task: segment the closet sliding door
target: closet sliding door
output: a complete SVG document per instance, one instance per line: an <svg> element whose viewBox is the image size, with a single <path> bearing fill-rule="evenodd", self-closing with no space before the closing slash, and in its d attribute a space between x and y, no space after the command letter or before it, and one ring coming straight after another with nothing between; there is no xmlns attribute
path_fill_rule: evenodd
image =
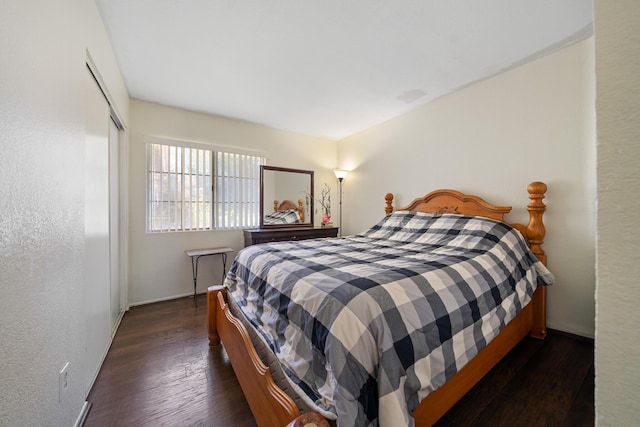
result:
<svg viewBox="0 0 640 427"><path fill-rule="evenodd" d="M124 309L121 305L121 286L120 279L121 275L120 256L120 248L121 244L120 239L121 232L120 227L120 206L119 201L120 175L119 171L120 145L119 138L120 132L116 124L113 119L109 119L109 219L110 241L110 316L111 336L114 336L121 315Z"/></svg>
<svg viewBox="0 0 640 427"><path fill-rule="evenodd" d="M84 273L85 331L85 359L86 367L85 390L87 395L99 369L111 342L111 273L110 233L109 158L109 135L110 109L107 101L90 71L87 69L85 100L86 127L84 176L85 192L85 269Z"/></svg>

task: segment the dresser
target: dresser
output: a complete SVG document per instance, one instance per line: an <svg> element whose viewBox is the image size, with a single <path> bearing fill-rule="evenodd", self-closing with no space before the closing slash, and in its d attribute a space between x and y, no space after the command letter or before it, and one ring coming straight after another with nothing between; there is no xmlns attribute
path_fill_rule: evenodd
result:
<svg viewBox="0 0 640 427"><path fill-rule="evenodd" d="M244 230L244 243L245 247L260 243L283 241L300 240L328 237L337 237L339 227L314 227L294 228L270 228L260 229Z"/></svg>

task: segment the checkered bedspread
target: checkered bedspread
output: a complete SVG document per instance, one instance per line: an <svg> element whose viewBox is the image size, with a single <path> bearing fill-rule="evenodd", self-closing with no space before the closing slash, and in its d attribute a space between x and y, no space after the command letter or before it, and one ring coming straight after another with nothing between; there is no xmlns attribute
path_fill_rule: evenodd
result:
<svg viewBox="0 0 640 427"><path fill-rule="evenodd" d="M277 224L291 224L300 223L300 218L296 210L286 210L282 211L274 212L264 216L263 223L272 225Z"/></svg>
<svg viewBox="0 0 640 427"><path fill-rule="evenodd" d="M395 212L362 234L348 237L273 243L247 247L239 252L225 280L229 292L277 355L291 379L310 397L324 414L337 413L339 427L375 425L396 427L413 424L412 412L423 398L450 378L483 348L529 301L536 286L552 284L555 279L530 251L520 233L506 224L482 218L457 215Z"/></svg>

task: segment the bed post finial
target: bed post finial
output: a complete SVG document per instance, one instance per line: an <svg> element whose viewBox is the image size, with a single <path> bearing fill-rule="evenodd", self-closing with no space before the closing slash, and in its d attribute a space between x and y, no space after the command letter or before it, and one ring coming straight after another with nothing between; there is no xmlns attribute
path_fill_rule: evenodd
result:
<svg viewBox="0 0 640 427"><path fill-rule="evenodd" d="M385 207L385 211L386 215L389 215L393 210L392 202L393 202L394 195L392 193L388 193L384 196L386 204Z"/></svg>
<svg viewBox="0 0 640 427"><path fill-rule="evenodd" d="M548 187L542 182L533 182L528 185L527 190L531 201L527 206L527 210L529 211L530 219L526 228L529 244L532 251L542 263L546 265L546 255L541 246L544 240L546 231L542 219L543 215L546 210L546 205L542 202Z"/></svg>
<svg viewBox="0 0 640 427"><path fill-rule="evenodd" d="M305 214L303 202L303 199L298 199L298 207L297 209L299 217L301 222L305 222Z"/></svg>

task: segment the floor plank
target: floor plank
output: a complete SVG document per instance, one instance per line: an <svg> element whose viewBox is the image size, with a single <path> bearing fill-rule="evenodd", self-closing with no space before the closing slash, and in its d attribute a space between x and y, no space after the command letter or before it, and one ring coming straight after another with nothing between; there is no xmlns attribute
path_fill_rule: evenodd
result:
<svg viewBox="0 0 640 427"><path fill-rule="evenodd" d="M551 331L544 341L526 338L511 351L493 370L438 422L437 426L461 425L466 426L562 426L588 427L594 425L594 388L588 389L589 376L593 377L593 342L588 340Z"/></svg>
<svg viewBox="0 0 640 427"><path fill-rule="evenodd" d="M91 408L84 426L227 426L252 427L256 425L222 345L213 348L208 345L206 326L206 301L204 295L198 295L198 307L194 306L192 297L135 307L125 314L110 350L88 398Z"/></svg>
<svg viewBox="0 0 640 427"><path fill-rule="evenodd" d="M125 314L115 338L88 398L91 408L84 425L88 427L167 426L229 426L252 427L256 425L223 347L210 347L207 340L205 295L199 295L197 308L191 298L182 298L133 308ZM594 384L593 341L551 331L545 340L524 339L493 370L438 422L436 426L556 426L589 427L594 425Z"/></svg>

